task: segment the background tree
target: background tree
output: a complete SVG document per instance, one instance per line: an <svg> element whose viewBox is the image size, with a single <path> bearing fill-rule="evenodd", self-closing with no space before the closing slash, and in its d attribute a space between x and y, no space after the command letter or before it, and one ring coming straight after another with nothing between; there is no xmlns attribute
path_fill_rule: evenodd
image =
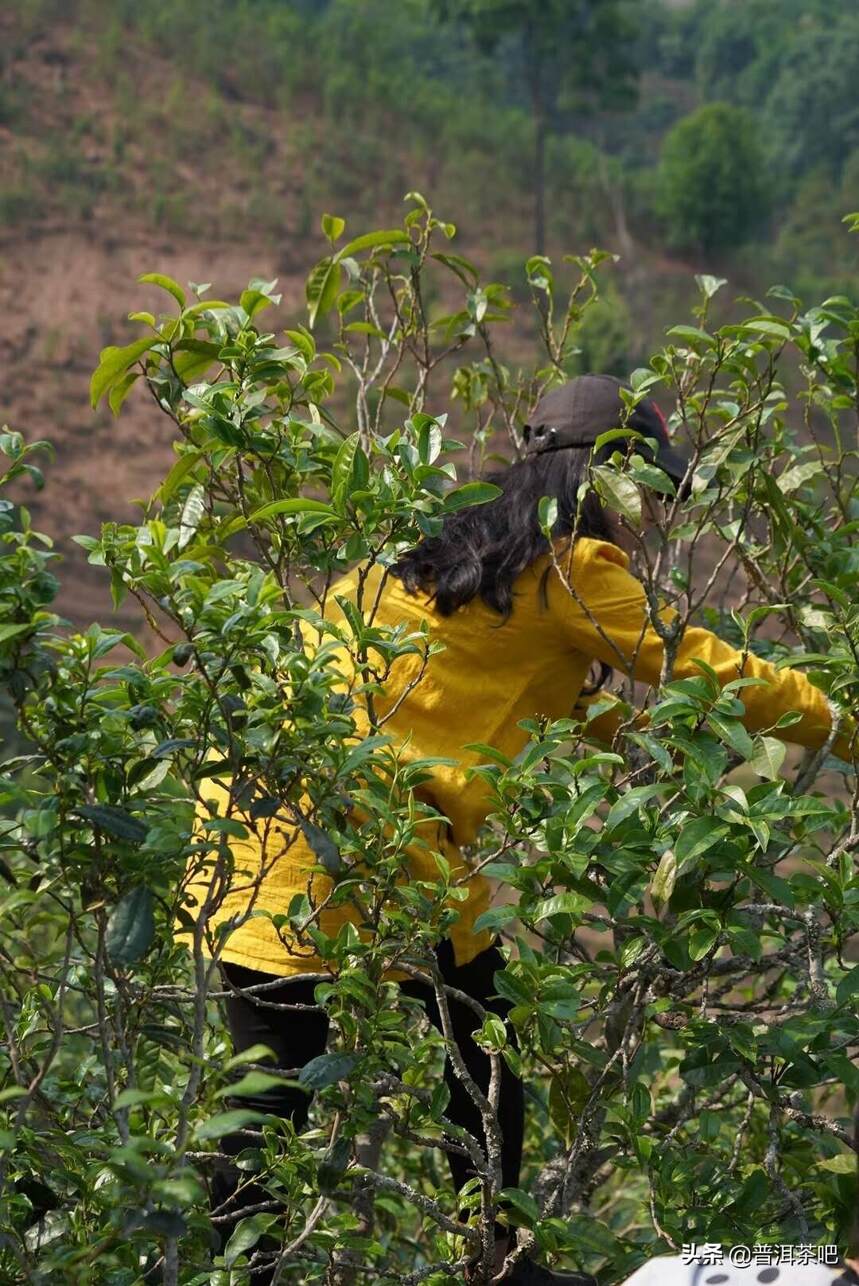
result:
<svg viewBox="0 0 859 1286"><path fill-rule="evenodd" d="M773 79L778 73L797 31L825 13L825 0L783 0L777 5L768 4L765 0L722 0L703 14L704 5L690 6L682 20L689 43L686 50L704 99L738 102L751 108L765 98Z"/></svg>
<svg viewBox="0 0 859 1286"><path fill-rule="evenodd" d="M708 253L744 245L760 228L769 208L767 175L753 120L745 110L721 102L708 105L680 121L668 134L663 145L659 174L658 206L662 214L670 243L679 247L697 247Z"/></svg>
<svg viewBox="0 0 859 1286"><path fill-rule="evenodd" d="M546 234L546 141L549 133L564 129L564 123L605 108L629 110L634 102L638 72L634 54L638 0L488 0L433 0L441 17L455 21L470 31L479 48L492 57L506 45L514 53L509 65L510 84L521 86L527 93L533 125L534 247L536 254L544 254Z"/></svg>
<svg viewBox="0 0 859 1286"><path fill-rule="evenodd" d="M8 356L7 419L51 421L59 451L55 498L32 497L33 521L64 544L71 563L61 589L62 610L82 627L110 610L97 574L71 542L73 532L98 527L109 490L135 497L155 488L170 457L166 438L146 431L147 398L133 394L124 420L139 449L132 455L102 421L91 436L78 433L92 353L130 339L114 257L128 254L141 269L154 261L182 280L208 276L208 249L224 268L225 288L237 293L251 276L281 279L286 313L296 310L305 265L319 256L317 211L332 208L369 227L398 221L401 195L415 186L460 215L459 250L527 298L520 247L534 245L534 121L520 29L500 35L491 56L481 51L466 20L440 22L432 0L332 0L324 5L295 0L185 0L180 13L166 0L9 0L0 7L0 226L5 260L23 265L19 288L4 275L1 342ZM695 304L690 266L703 266L700 248L669 246L659 207L659 158L666 135L683 118L716 99L747 108L766 167L769 216L749 241L719 250L719 267L735 294L760 297L773 280L815 299L848 285L855 251L839 220L852 207L849 50L856 46L854 0L759 0L682 4L643 0L631 10L636 33L619 55L639 70L632 110L611 110L592 95L580 110L567 105L568 76L549 121L545 157L545 242L555 257L569 246L604 246L623 257L615 284L618 306L633 316L629 361L640 364L661 341L662 330ZM16 326L17 293L39 299L45 274L57 284L50 327ZM578 66L619 48L610 40L588 43ZM83 274L94 301L82 318L77 295ZM729 306L727 292L714 305L723 320ZM127 605L122 624L138 627ZM520 311L511 324L532 325Z"/></svg>
<svg viewBox="0 0 859 1286"><path fill-rule="evenodd" d="M779 170L791 184L811 168L822 166L836 183L840 178L846 158L859 146L859 107L856 103L855 88L859 74L859 15L855 11L835 15L834 21L799 28L795 39L786 55L779 61L767 100L767 124L771 132ZM808 68L814 68L813 81L806 76Z"/></svg>

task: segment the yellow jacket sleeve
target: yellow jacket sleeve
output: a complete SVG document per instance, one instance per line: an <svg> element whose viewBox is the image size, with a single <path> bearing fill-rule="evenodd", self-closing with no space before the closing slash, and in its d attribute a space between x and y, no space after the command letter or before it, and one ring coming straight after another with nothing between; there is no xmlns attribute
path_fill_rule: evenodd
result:
<svg viewBox="0 0 859 1286"><path fill-rule="evenodd" d="M607 542L584 539L575 544L572 563L563 553L559 560L562 570L569 568L572 594L554 571L550 575L550 601L566 642L577 650L653 686L659 682L664 658L664 643L650 623L644 586L628 571L629 559L621 549ZM826 698L799 670L781 669L754 655L744 655L706 629L692 626L685 629L677 650L673 672L674 679L701 675L693 660L700 659L714 670L722 687L736 678L757 678L765 682L742 688L737 694L745 708L744 725L753 732L768 728L787 712L798 712L803 718L783 730L773 730L774 736L810 748L820 748L831 731L831 715ZM850 763L856 723L846 718L832 752ZM667 624L676 614L668 608L660 615Z"/></svg>

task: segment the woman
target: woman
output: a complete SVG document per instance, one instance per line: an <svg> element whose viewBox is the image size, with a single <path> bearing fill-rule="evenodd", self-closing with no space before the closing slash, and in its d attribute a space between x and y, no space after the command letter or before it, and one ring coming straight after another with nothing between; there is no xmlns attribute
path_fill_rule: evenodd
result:
<svg viewBox="0 0 859 1286"><path fill-rule="evenodd" d="M425 619L445 649L431 658L424 676L400 699L422 663L414 656L398 658L375 708L406 755L457 758L456 766L439 765L422 793L450 822L436 839L455 873L468 874L459 847L473 841L491 806L487 786L478 778L466 781L466 769L481 758L461 748L468 743L490 743L512 758L528 739L517 721L537 715L583 717L585 682L593 664L623 669L648 684L658 683L663 659L661 640L648 624L643 586L631 575L614 522L591 491L576 516L577 497L597 437L626 420L618 380L594 375L580 378L543 396L525 429L526 456L490 479L503 489L496 500L446 517L442 532L402 556L383 585L375 620L417 629ZM751 731L770 726L789 710L803 717L780 734L804 746L821 746L830 731L830 713L824 695L799 673L778 669L753 656L745 658L705 629L689 628L677 649L674 677L699 674L693 659L702 658L725 684L742 673L768 682L743 689L746 725ZM444 979L503 1017L509 1006L493 996L493 975L505 962L489 931L474 932L474 922L490 903L490 885L481 874L468 880L468 901L455 904L461 915L437 953ZM324 1052L327 1026L324 1014L283 1013L257 1005L247 993L227 1000L228 1018L236 1051L260 1042L272 1047L287 1068ZM229 935L222 965L229 986L240 988L321 968L318 959L285 947L268 920L254 917ZM300 838L263 878L256 907L285 913L295 892L304 892L315 856ZM518 1186L523 1120L522 1088L503 1061L499 1116L503 1137L503 1186ZM661 414L652 401L643 401L627 423L659 445L652 459L679 486L688 488L687 461L670 443ZM553 497L559 506L555 534L560 548L574 532L571 565L572 596L552 569L551 555L536 518L540 497ZM484 1092L488 1086L489 1060L469 1038L476 1024L472 1011L453 1003L452 1015L467 1067ZM288 1088L241 1104L291 1117L299 1129L308 1114L305 1094ZM449 1117L482 1139L482 1120L448 1064ZM532 1284L581 1280L519 1261L511 1281ZM287 983L263 994L268 1001L313 1003L313 982ZM260 850L249 843L232 845L238 867L259 867ZM410 868L413 878L437 878L437 869L425 853L415 852ZM220 1209L229 1210L235 1175L223 1174L214 1193ZM405 991L426 997L429 1016L437 1022L434 1000L422 982L403 981ZM448 1153L454 1183L460 1189L469 1172L463 1157ZM323 932L334 933L348 912L328 909L319 921ZM365 601L373 603L385 570L376 565L365 583ZM588 724L588 737L609 737L613 721L605 714ZM222 919L242 908L241 893L229 896L218 914ZM355 595L357 572L333 587L338 594ZM498 1224L498 1258L502 1262L508 1235ZM241 1201L255 1205L261 1194L247 1187ZM618 446L616 439L594 455L605 460ZM842 735L834 751L847 759L848 740ZM233 1154L243 1146L240 1138L225 1141ZM639 441L635 449L646 456L650 449Z"/></svg>

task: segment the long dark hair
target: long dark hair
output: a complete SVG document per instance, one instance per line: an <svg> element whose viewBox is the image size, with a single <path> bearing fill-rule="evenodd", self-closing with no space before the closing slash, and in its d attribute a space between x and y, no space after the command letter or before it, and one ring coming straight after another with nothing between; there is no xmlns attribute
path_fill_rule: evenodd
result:
<svg viewBox="0 0 859 1286"><path fill-rule="evenodd" d="M579 504L579 489L586 480L591 447L571 447L527 456L504 469L486 474L485 479L501 488L502 493L493 500L445 516L440 535L425 538L401 556L391 568L410 594L427 593L443 616L448 616L478 595L506 621L513 611L513 584L520 573L550 548L538 522L538 502L543 495L557 500L557 519L551 536L591 537L617 543L614 522L590 487ZM595 463L609 456L617 447L615 442L594 453ZM547 567L540 585L542 601L547 606L546 583L552 567ZM604 683L611 670L603 665L597 687Z"/></svg>

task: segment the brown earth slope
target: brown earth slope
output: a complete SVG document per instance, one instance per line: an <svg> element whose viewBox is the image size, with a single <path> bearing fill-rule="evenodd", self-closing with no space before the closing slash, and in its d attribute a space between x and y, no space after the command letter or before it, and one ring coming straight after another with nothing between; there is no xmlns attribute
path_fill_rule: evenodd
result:
<svg viewBox="0 0 859 1286"><path fill-rule="evenodd" d="M183 282L213 280L219 295L236 296L252 276L279 277L283 298L281 325L303 314L303 271L283 274L284 254L271 234L263 240L251 225L247 238L219 235L217 218L211 235L206 225L206 196L219 182L200 161L187 163L176 177L177 189L197 188L202 202L199 230L177 231L156 226L135 179L142 158L132 148L124 160L120 191L103 190L99 178L106 168L114 99L91 78L86 52L75 46L72 28L60 28L30 38L8 70L27 109L11 124L0 126L0 192L12 188L23 167L29 174L44 158L48 140L62 140L83 115L93 126L81 150L94 197L84 214L69 210L68 194L47 181L31 185L27 216L0 225L0 369L3 373L0 418L32 440L46 438L56 446L56 460L45 464L47 484L42 494L23 484L15 496L30 507L35 526L53 536L63 557L59 609L78 626L114 615L103 569L88 566L84 552L69 539L76 533L98 534L102 521L134 521L133 498L149 496L171 464L173 426L156 408L145 390L135 389L121 417L115 420L105 406L94 413L89 404L89 380L103 346L132 339L140 330L124 320L130 310L164 310L166 296L156 288L135 283L140 272L159 270ZM157 96L169 73L149 54L128 55L142 95ZM15 35L10 14L0 14L0 41L12 42ZM302 248L306 265L322 253L315 236ZM137 612L124 608L119 615L126 627L138 623ZM265 109L246 109L258 118Z"/></svg>
<svg viewBox="0 0 859 1286"><path fill-rule="evenodd" d="M114 615L103 569L90 567L73 534L98 535L102 521L134 521L133 499L151 494L172 462L173 427L137 385L118 419L89 405L88 385L102 347L134 339L140 330L125 319L130 311L164 309L166 296L154 287L135 284L140 272L161 271L180 281L212 282L212 296L235 298L251 277L278 278L283 304L265 318L272 329L305 319L304 275L326 249L317 225L323 209L349 216L348 185L372 204L372 221L350 220L350 232L402 219L400 196L409 186L433 192L435 158L413 164L411 156L375 158L379 172L339 174L313 163L313 143L325 128L313 101L284 108L215 98L211 86L196 83L148 48L123 43L108 63L91 33L69 22L23 31L10 10L0 7L0 35L7 100L0 99L0 423L54 443L57 458L46 464L47 487L39 494L23 485L15 496L30 507L36 527L52 535L63 558L58 609L78 627L97 619L139 628L139 615L132 605ZM493 254L523 262L530 248L527 192L507 193L495 227L461 227L455 249L492 268ZM689 298L691 268L645 256L625 245L630 276L648 297L647 272L659 274L663 297ZM514 350L527 346L527 329L511 336ZM607 248L617 239L608 228Z"/></svg>

